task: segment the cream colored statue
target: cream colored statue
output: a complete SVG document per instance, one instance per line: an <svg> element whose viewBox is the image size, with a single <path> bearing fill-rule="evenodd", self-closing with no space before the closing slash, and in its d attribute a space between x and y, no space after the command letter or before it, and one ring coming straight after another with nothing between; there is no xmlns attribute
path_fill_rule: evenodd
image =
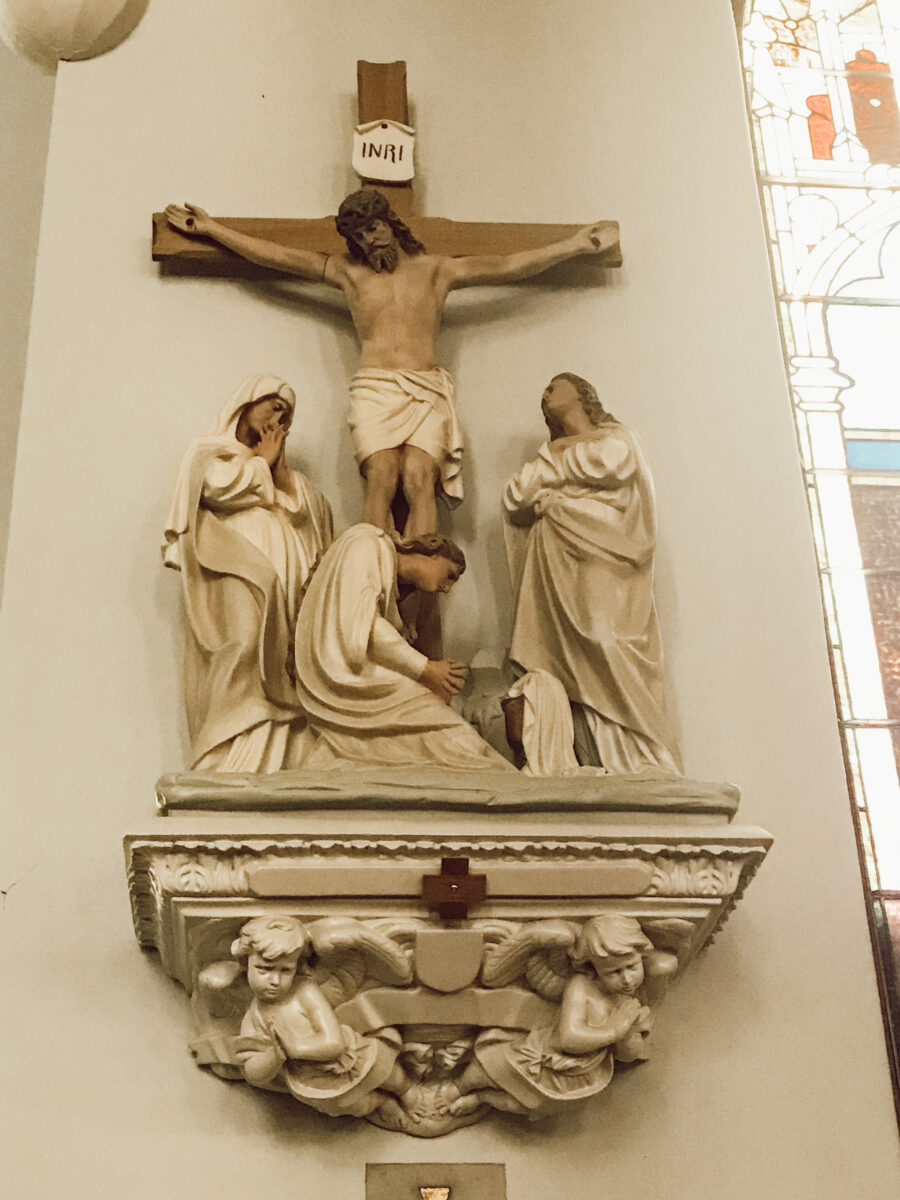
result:
<svg viewBox="0 0 900 1200"><path fill-rule="evenodd" d="M182 464L165 535L164 562L181 570L186 615L185 694L194 770L267 772L299 765L312 740L296 696L293 665L294 634L301 598L315 563L332 539L332 515L326 499L304 476L285 465L285 445L295 406L294 391L276 375L256 375L241 384L208 434L191 445Z"/></svg>
<svg viewBox="0 0 900 1200"><path fill-rule="evenodd" d="M367 766L433 765L456 768L507 771L515 769L483 741L471 726L448 706L465 679L466 667L455 660L431 661L405 641L397 605L404 592L415 588L427 593L447 593L466 566L461 549L437 533L395 543L388 534L370 524L359 524L342 534L325 554L302 603L297 629L297 691L317 741L304 766L313 769L351 763Z"/></svg>
<svg viewBox="0 0 900 1200"><path fill-rule="evenodd" d="M629 1063L648 1058L647 1038L651 1027L650 999L658 999L664 982L677 968L676 956L655 950L635 918L610 914L587 920L577 934L568 922L548 920L527 925L496 948L487 959L481 975L485 983L499 987L522 976L544 997L560 1004L554 1022L524 1032L505 1029L485 1030L475 1042L473 1059L458 1078L445 1085L444 1096L451 1116L474 1112L483 1104L505 1111L540 1116L565 1103L586 1098L604 1089L612 1079L615 1061Z"/></svg>
<svg viewBox="0 0 900 1200"><path fill-rule="evenodd" d="M543 248L506 255L449 257L430 254L391 209L384 196L373 189L364 189L345 198L335 221L349 248L345 256L327 256L258 239L230 230L195 205L169 206L165 211L170 224L183 233L207 236L253 262L342 290L362 345L359 366L350 386L350 422L358 463L367 483L363 521L382 528L389 528L391 503L400 484L410 509L404 532L408 536L437 529L436 488L451 505L462 499L461 463L462 443L452 382L447 372L436 365L434 343L448 292L470 286L510 283L527 278L579 255L598 255L615 242L615 233L600 226L587 227L571 238Z"/></svg>
<svg viewBox="0 0 900 1200"><path fill-rule="evenodd" d="M509 701L516 701L520 704L521 727L518 738L514 737L507 718L507 740L523 755L522 774L535 777L594 776L606 774L605 769L597 766L583 766L578 764L574 748L575 738L571 705L563 685L557 678L542 670L534 670L519 676L509 688L503 703L505 712L509 717Z"/></svg>
<svg viewBox="0 0 900 1200"><path fill-rule="evenodd" d="M247 982L253 998L243 1018L235 1046L246 1080L257 1087L285 1090L305 1104L329 1115L367 1116L375 1112L395 1127L405 1127L409 1113L416 1113L418 1089L396 1061L402 1042L397 1030L386 1028L365 1036L338 1021L328 994L329 983L339 985L334 1001L346 999L354 992L337 981L354 977L354 962L365 950L375 954L377 975L385 982L409 982L412 973L400 950L386 937L379 937L351 918L317 922L316 947L323 960L333 959L334 971L320 969L317 975L330 977L322 984L308 963L313 947L309 929L291 916L260 916L247 921L231 949L234 957L247 961ZM364 965L354 982L357 987L368 970Z"/></svg>
<svg viewBox="0 0 900 1200"><path fill-rule="evenodd" d="M636 437L603 408L591 384L566 372L553 378L543 393L542 408L550 436L535 459L525 464L505 486L503 496L510 569L517 604L509 658L524 671L544 671L561 681L573 706L579 762L615 773L630 773L653 767L677 774L680 770L674 734L664 706L660 637L653 592L656 527L652 480Z"/></svg>

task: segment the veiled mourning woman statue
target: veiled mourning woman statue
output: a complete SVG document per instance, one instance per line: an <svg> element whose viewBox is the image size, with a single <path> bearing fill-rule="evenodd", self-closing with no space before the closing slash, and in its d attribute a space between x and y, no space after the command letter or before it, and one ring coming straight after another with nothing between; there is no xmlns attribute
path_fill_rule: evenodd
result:
<svg viewBox="0 0 900 1200"><path fill-rule="evenodd" d="M285 443L296 403L293 389L276 375L257 375L242 383L207 434L190 446L182 465L165 534L164 562L181 571L186 615L185 696L194 770L266 772L300 766L312 738L297 699L294 678L294 632L302 598L316 562L332 540L332 513L326 498L301 474L285 465Z"/></svg>

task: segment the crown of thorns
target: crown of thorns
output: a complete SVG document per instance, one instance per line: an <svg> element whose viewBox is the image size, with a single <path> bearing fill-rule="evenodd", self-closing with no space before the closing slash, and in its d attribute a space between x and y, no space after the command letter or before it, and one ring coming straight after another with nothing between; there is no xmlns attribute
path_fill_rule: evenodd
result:
<svg viewBox="0 0 900 1200"><path fill-rule="evenodd" d="M356 234L374 220L383 220L393 231L399 244L407 254L413 255L425 252L425 247L391 208L387 198L375 189L365 188L348 195L340 206L335 222L338 233L346 240L350 257L358 262L365 262L366 256L356 239Z"/></svg>
<svg viewBox="0 0 900 1200"><path fill-rule="evenodd" d="M341 204L335 220L337 230L342 237L346 238L352 235L371 221L380 219L388 222L398 220L386 198L376 190L367 188L355 192L347 196Z"/></svg>

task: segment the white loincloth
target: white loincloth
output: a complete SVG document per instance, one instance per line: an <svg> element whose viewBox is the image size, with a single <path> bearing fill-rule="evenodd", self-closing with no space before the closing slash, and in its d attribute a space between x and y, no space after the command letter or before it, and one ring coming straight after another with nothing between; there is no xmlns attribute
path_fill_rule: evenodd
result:
<svg viewBox="0 0 900 1200"><path fill-rule="evenodd" d="M350 384L349 424L355 447L355 457L359 467L374 453L406 445L413 446L428 453L440 466L439 493L450 507L458 505L463 497L461 470L463 445L452 380L444 368L437 367L424 371L399 371L370 368L356 372Z"/></svg>

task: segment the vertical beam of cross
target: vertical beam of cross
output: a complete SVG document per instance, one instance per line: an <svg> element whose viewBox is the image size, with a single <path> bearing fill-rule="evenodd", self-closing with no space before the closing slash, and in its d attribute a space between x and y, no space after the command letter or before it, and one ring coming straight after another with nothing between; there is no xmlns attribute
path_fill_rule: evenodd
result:
<svg viewBox="0 0 900 1200"><path fill-rule="evenodd" d="M405 62L375 63L359 60L357 66L358 121L360 125L383 119L396 121L404 125L409 125L409 112ZM394 212L405 221L411 216L414 210L412 182L392 183L362 178L362 186L376 186L388 199Z"/></svg>

